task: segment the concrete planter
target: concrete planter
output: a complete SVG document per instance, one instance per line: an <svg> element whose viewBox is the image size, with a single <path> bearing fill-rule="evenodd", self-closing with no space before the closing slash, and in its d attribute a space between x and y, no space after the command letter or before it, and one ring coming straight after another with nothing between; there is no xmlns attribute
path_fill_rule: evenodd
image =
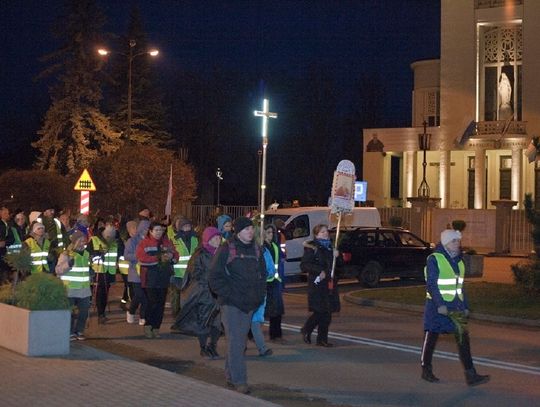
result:
<svg viewBox="0 0 540 407"><path fill-rule="evenodd" d="M484 259L484 255L478 255L464 254L463 259L465 266L465 277L482 277L483 275Z"/></svg>
<svg viewBox="0 0 540 407"><path fill-rule="evenodd" d="M28 356L64 355L69 354L70 348L69 333L70 335L71 314L70 310L34 311L0 303L0 346Z"/></svg>

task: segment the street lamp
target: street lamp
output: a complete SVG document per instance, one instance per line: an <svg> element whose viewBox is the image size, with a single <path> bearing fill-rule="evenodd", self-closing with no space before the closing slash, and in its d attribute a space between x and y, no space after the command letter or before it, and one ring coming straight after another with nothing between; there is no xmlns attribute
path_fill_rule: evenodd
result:
<svg viewBox="0 0 540 407"><path fill-rule="evenodd" d="M216 173L217 179L217 205L219 208L220 204L220 181L223 181L222 172L218 166Z"/></svg>
<svg viewBox="0 0 540 407"><path fill-rule="evenodd" d="M258 191L260 191L261 181L261 159L263 152L263 151L259 149L257 152L258 158L258 183L257 187ZM257 206L260 207L260 200L261 196L259 192L258 195L258 201Z"/></svg>
<svg viewBox="0 0 540 407"><path fill-rule="evenodd" d="M418 189L418 197L426 198L430 198L430 189L426 179L426 169L427 165L426 156L426 151L430 149L430 145L431 135L426 132L427 123L424 120L423 125L423 129L424 129L422 134L418 134L419 144L419 149L423 150L423 164L422 162L423 170L423 178Z"/></svg>
<svg viewBox="0 0 540 407"><path fill-rule="evenodd" d="M132 65L133 59L139 56L144 55L149 55L155 57L159 54L159 50L155 49L151 49L146 51L142 51L137 53L133 53L133 50L136 45L136 40L129 40L129 53L127 54L119 52L114 52L120 55L124 56L128 58L128 86L127 109L127 140L129 143L131 136L132 110ZM102 56L107 56L112 52L108 50L103 48L98 49L98 54Z"/></svg>

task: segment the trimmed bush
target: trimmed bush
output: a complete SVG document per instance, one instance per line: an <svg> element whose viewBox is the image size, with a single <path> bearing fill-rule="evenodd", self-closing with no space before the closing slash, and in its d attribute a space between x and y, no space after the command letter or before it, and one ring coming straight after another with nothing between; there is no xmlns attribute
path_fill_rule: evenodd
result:
<svg viewBox="0 0 540 407"><path fill-rule="evenodd" d="M31 310L56 310L69 309L69 303L65 287L61 280L47 273L34 273L17 286L15 296L17 306Z"/></svg>

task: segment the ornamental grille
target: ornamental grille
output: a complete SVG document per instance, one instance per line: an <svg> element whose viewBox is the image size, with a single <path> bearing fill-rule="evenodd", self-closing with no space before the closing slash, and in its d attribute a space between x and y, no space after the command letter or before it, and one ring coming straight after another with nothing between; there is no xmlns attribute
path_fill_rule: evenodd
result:
<svg viewBox="0 0 540 407"><path fill-rule="evenodd" d="M520 25L515 27L495 27L488 30L484 33L484 63L488 64L491 63L522 61L522 50L523 46L522 29Z"/></svg>

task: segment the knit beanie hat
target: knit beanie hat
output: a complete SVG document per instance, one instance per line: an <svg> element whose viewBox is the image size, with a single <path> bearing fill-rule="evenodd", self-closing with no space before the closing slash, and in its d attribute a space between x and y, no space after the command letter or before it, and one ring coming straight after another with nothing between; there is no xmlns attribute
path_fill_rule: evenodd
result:
<svg viewBox="0 0 540 407"><path fill-rule="evenodd" d="M179 221L178 226L179 230L181 230L183 226L187 225L191 225L192 227L192 221L186 218L181 218Z"/></svg>
<svg viewBox="0 0 540 407"><path fill-rule="evenodd" d="M250 219L246 217L242 216L235 219L233 224L234 226L235 233L239 233L241 231L245 228L251 226L253 226L253 223L251 219Z"/></svg>
<svg viewBox="0 0 540 407"><path fill-rule="evenodd" d="M445 229L441 234L441 242L443 246L445 246L453 240L457 239L461 240L462 236L460 232L452 229Z"/></svg>

